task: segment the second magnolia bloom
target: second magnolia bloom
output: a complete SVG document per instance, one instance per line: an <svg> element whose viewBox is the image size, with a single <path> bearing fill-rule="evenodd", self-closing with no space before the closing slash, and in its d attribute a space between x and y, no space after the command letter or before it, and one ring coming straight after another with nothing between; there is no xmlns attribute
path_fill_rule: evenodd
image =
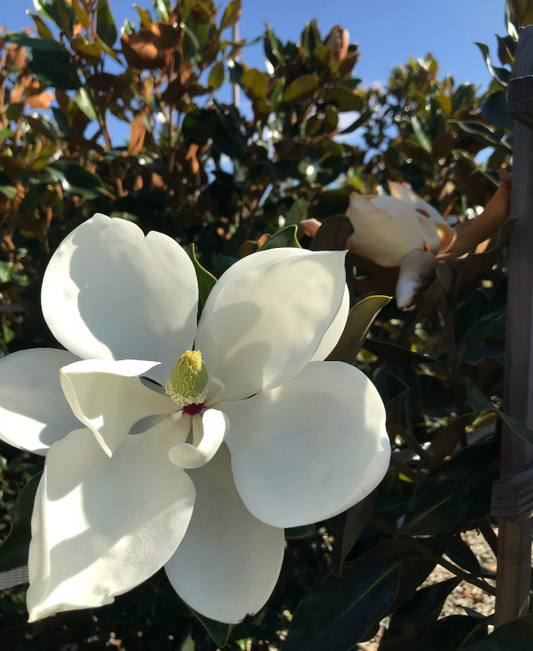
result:
<svg viewBox="0 0 533 651"><path fill-rule="evenodd" d="M256 253L236 263L216 282L197 324L198 288L192 261L174 240L156 232L145 237L135 224L97 214L70 234L54 254L45 275L42 297L44 315L55 337L70 351L34 350L12 354L0 362L0 436L15 446L48 455L35 503L30 548L28 606L32 621L60 611L106 604L164 567L175 590L194 610L213 619L234 624L262 607L277 582L284 550L283 528L324 520L355 504L378 485L388 468L390 454L383 404L373 384L356 368L340 362L323 362L342 334L348 312L343 252L312 253L296 249L278 249Z"/></svg>
<svg viewBox="0 0 533 651"><path fill-rule="evenodd" d="M347 214L354 229L353 235L348 240L346 248L382 267L399 267L407 254L414 249L428 251L434 254L447 248L455 237L453 229L448 226L438 211L419 197L410 188L394 182L389 182L391 195L364 195L352 193Z"/></svg>

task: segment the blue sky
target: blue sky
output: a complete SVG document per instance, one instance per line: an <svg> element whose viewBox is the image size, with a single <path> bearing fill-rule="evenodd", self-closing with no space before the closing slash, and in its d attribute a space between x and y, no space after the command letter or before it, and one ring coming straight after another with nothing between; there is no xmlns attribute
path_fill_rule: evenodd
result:
<svg viewBox="0 0 533 651"><path fill-rule="evenodd" d="M356 69L358 77L362 77L365 83L386 79L391 68L407 60L409 56L420 57L430 50L439 62L443 73L451 73L457 80L485 84L489 79L484 63L473 41L484 41L494 48L495 42L494 33L504 33L504 0L243 0L243 12L240 27L240 35L251 39L263 32L264 22L269 22L282 39L296 39L307 20L316 18L324 35L333 25L339 24L348 29L353 40L360 45L361 59ZM34 11L32 0L1 0L0 22L13 31L33 23L24 13L29 9ZM133 0L109 0L117 24L127 17L137 22L136 11L132 8ZM245 51L244 60L251 65L262 66L262 49L259 45ZM145 0L138 0L138 4L146 7L150 4Z"/></svg>
<svg viewBox="0 0 533 651"><path fill-rule="evenodd" d="M243 0L243 11L240 23L240 36L250 40L263 33L265 21L269 23L282 40L297 40L307 20L317 18L323 36L337 23L349 30L352 41L360 45L361 58L354 72L355 76L362 78L365 85L378 81L385 82L391 68L407 61L409 57L421 57L430 51L438 61L442 75L451 73L458 83L469 82L486 86L491 79L474 41L487 42L495 56L495 33L503 34L505 30L504 17L504 0ZM32 0L0 0L0 23L13 31L34 23L25 13L28 9L35 12ZM133 0L108 0L118 26L127 17L138 24L137 13L132 7ZM243 51L243 59L248 65L264 68L262 45L258 44ZM136 0L143 7L152 6L148 0Z"/></svg>

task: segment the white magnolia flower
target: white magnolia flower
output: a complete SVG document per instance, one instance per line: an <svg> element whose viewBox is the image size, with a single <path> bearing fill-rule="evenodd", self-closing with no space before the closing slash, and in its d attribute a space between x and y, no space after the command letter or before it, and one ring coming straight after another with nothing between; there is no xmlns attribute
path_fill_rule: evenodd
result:
<svg viewBox="0 0 533 651"><path fill-rule="evenodd" d="M343 253L279 249L256 253L236 263L221 277L208 298L197 326L198 290L194 268L186 253L173 239L153 231L146 237L133 223L97 215L69 234L51 259L42 286L42 308L49 327L66 350L39 349L13 353L0 362L0 431L3 439L20 448L48 455L33 512L27 601L31 622L56 612L111 603L114 597L136 586L164 566L172 585L188 605L209 618L234 624L263 606L277 582L284 550L284 529L334 517L374 489L386 472L390 456L382 401L372 383L358 370L344 363L322 361L334 347L346 322L348 308Z"/></svg>
<svg viewBox="0 0 533 651"><path fill-rule="evenodd" d="M446 223L438 211L409 188L398 183L389 182L391 195L363 195L353 192L347 214L355 231L347 241L347 248L383 267L399 267L405 256L414 249L430 251L435 254L450 244L454 237L454 231Z"/></svg>

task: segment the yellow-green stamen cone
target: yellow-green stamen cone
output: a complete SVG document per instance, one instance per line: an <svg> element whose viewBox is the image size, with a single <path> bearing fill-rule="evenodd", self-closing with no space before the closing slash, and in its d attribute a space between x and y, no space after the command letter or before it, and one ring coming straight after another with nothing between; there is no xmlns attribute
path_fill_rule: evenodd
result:
<svg viewBox="0 0 533 651"><path fill-rule="evenodd" d="M207 370L203 361L202 356L200 351L189 351L184 352L173 367L170 379L167 383L166 388L166 392L177 405L184 406L195 404L201 404L205 401L209 382Z"/></svg>

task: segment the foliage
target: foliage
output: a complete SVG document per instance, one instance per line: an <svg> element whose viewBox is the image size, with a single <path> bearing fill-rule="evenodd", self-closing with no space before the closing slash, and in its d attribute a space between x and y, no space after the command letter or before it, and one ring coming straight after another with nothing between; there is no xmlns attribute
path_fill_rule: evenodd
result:
<svg viewBox="0 0 533 651"><path fill-rule="evenodd" d="M108 0L35 0L34 30L1 33L0 104L0 344L3 354L27 347L55 345L39 310L39 287L48 258L65 235L95 211L136 222L145 230L164 231L186 246L197 271L203 303L219 274L242 256L274 246L301 246L317 250L345 248L345 214L351 191L385 194L387 180L405 182L460 228L479 214L498 187L497 170L508 165L513 137L505 110L505 88L516 54L517 1L508 5L508 35L497 38L501 68L493 65L487 45L478 44L493 79L485 92L441 74L433 55L395 68L386 86L365 87L352 75L360 53L341 26L322 36L315 22L306 23L298 43L282 43L268 24L257 42L232 41L228 30L240 17L241 1L233 0L219 12L211 0L154 0L151 7L137 7L139 24L126 21L121 37ZM281 648L288 631L286 650L317 651L347 651L375 634L380 618L392 614L391 626L380 647L385 651L407 651L415 638L429 651L483 646L489 620L468 614L436 620L456 580L424 589L424 601L416 589L440 561L457 575L493 593L486 573L461 537L463 532L488 524L491 485L498 471L498 419L507 417L501 412L506 270L504 249L510 223L487 235L485 247L439 267L433 283L422 296L415 312L401 312L392 300L397 274L354 259L347 269L353 305L347 330L330 358L354 362L373 378L387 406L387 429L394 448L391 470L377 492L331 521L289 532L284 570L275 593L261 613L232 628L196 616L173 594L163 573L101 610L65 613L28 627L21 588L0 595L1 643L8 649L105 648L112 638L119 648L206 651L226 644L229 649ZM22 485L39 471L40 461L2 445L0 532L14 531L0 551L11 553L9 539L28 536L13 503ZM264 48L266 71L245 66L247 46ZM298 224L308 217L323 223L313 241ZM230 84L237 84L243 96L242 111L228 102ZM128 142L119 143L110 126L118 121L129 128ZM491 637L497 641L527 626L526 620Z"/></svg>

